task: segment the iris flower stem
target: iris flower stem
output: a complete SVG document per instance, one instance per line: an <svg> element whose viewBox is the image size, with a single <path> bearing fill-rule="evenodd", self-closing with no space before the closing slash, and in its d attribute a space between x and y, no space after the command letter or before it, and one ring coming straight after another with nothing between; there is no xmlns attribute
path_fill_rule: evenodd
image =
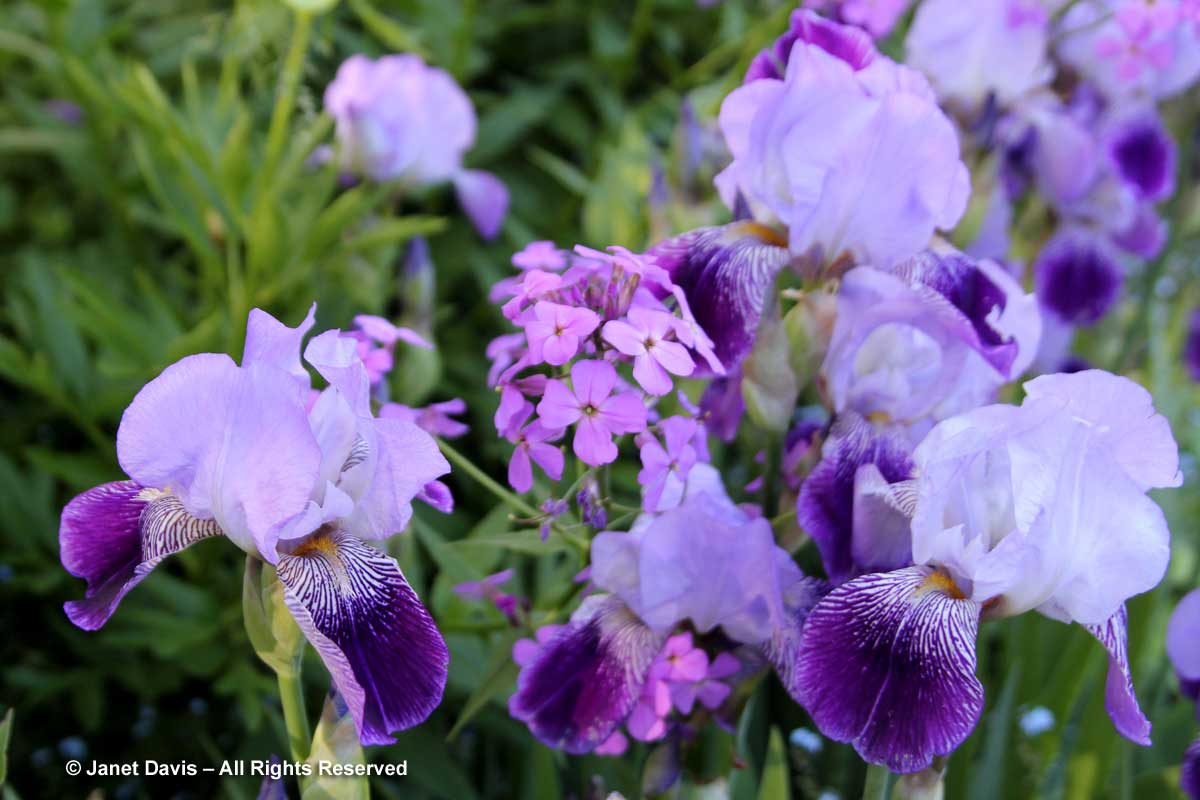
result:
<svg viewBox="0 0 1200 800"><path fill-rule="evenodd" d="M311 747L311 733L303 694L303 690L299 669L292 671L282 670L277 673L278 688L292 757L295 762L301 762L308 758Z"/></svg>
<svg viewBox="0 0 1200 800"><path fill-rule="evenodd" d="M882 765L868 764L863 793L863 800L887 800L889 792L890 774L888 769Z"/></svg>
<svg viewBox="0 0 1200 800"><path fill-rule="evenodd" d="M544 514L514 493L507 490L465 456L439 437L437 443L442 452L455 467L460 469L501 501L528 518L538 518ZM563 528L556 522L552 522L550 527L585 555L589 549L587 541Z"/></svg>

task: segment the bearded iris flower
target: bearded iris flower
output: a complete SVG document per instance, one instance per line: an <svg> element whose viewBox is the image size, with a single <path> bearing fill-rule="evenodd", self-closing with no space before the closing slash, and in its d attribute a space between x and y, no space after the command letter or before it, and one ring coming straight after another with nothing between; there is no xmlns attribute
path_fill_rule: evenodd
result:
<svg viewBox="0 0 1200 800"><path fill-rule="evenodd" d="M975 674L975 642L979 621L1035 610L1052 619L1082 624L1107 650L1110 662L1104 702L1118 732L1138 744L1149 744L1150 725L1139 708L1131 680L1127 648L1125 600L1154 587L1163 578L1169 557L1169 534L1162 510L1145 494L1148 489L1179 486L1178 451L1167 420L1155 412L1150 394L1130 380L1095 369L1068 375L1043 376L1025 384L1026 400L1021 406L988 405L945 420L934 427L912 454L914 479L897 482L894 506L911 517L911 563L887 572L869 572L836 587L817 603L805 622L789 689L828 737L853 743L864 759L899 772L916 772L955 749L973 729L983 708L983 688Z"/></svg>
<svg viewBox="0 0 1200 800"><path fill-rule="evenodd" d="M287 607L324 662L351 712L363 744L390 743L392 733L421 723L439 703L447 676L448 650L433 621L393 559L369 544L405 529L412 515L412 499L449 469L431 436L409 421L372 416L368 373L354 341L331 330L310 340L304 357L330 385L316 393L300 357L301 341L314 322L315 305L301 325L291 329L260 310L251 311L241 366L224 354L191 355L170 366L140 391L123 415L117 438L118 459L129 480L101 485L74 498L63 511L60 530L61 560L69 572L88 581L85 598L65 604L67 615L77 626L92 631L104 625L123 597L167 557L203 539L224 535L249 554L275 565Z"/></svg>

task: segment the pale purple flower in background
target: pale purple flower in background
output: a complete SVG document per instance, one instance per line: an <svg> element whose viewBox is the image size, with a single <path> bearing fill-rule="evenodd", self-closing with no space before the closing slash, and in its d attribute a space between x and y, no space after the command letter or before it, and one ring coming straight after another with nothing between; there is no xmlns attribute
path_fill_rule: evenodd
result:
<svg viewBox="0 0 1200 800"><path fill-rule="evenodd" d="M842 21L864 28L876 39L884 38L895 26L900 17L912 6L914 0L841 0L838 7L838 15Z"/></svg>
<svg viewBox="0 0 1200 800"><path fill-rule="evenodd" d="M491 173L463 168L463 156L476 140L476 116L469 97L446 71L428 65L417 55L389 55L376 60L356 54L343 62L324 96L325 109L335 118L342 167L350 172L364 174L377 181L397 181L417 187L453 182L461 205L481 235L490 239L498 233L510 200L504 184Z"/></svg>
<svg viewBox="0 0 1200 800"><path fill-rule="evenodd" d="M906 62L925 73L941 99L958 105L966 112L977 112L990 97L1003 106L1048 83L1054 74L1048 60L1049 15L1039 0L977 0L967 3L956 0L924 0L919 6L905 41Z"/></svg>
<svg viewBox="0 0 1200 800"><path fill-rule="evenodd" d="M694 443L701 426L694 420L674 415L659 422L664 442L660 443L657 438L648 437L640 448L642 468L638 475L638 482L643 488L643 506L646 511L661 511L677 506L682 499L688 474L699 457Z"/></svg>
<svg viewBox="0 0 1200 800"><path fill-rule="evenodd" d="M468 599L490 602L515 625L520 622L517 612L519 601L515 596L501 591L501 587L512 579L515 573L512 569L507 569L485 577L479 581L466 582L455 585L452 590L460 596Z"/></svg>
<svg viewBox="0 0 1200 800"><path fill-rule="evenodd" d="M511 261L514 266L522 270L538 269L552 272L561 270L567 263L567 258L565 253L557 247L553 241L540 240L528 243L524 248L513 255Z"/></svg>
<svg viewBox="0 0 1200 800"><path fill-rule="evenodd" d="M561 366L571 360L579 350L581 340L591 334L599 325L599 317L591 310L542 301L538 301L533 308L534 318L525 324L525 333L528 341L530 355L534 363L545 362L554 366Z"/></svg>
<svg viewBox="0 0 1200 800"><path fill-rule="evenodd" d="M1170 617L1167 628L1166 650L1180 684L1182 693L1193 701L1200 699L1200 589L1193 589L1179 603ZM1196 715L1200 718L1200 706Z"/></svg>
<svg viewBox="0 0 1200 800"><path fill-rule="evenodd" d="M372 385L379 384L394 367L394 348L397 343L401 342L429 350L434 350L435 346L421 335L410 328L397 326L384 318L373 315L357 315L354 319L355 328L349 331L343 332L343 336L355 341L359 357L362 361Z"/></svg>
<svg viewBox="0 0 1200 800"><path fill-rule="evenodd" d="M646 408L635 393L626 391L612 394L617 382L616 370L607 362L590 360L577 362L571 368L572 389L560 380L549 380L537 409L543 424L556 429L576 425L573 447L575 453L585 463L595 466L611 463L617 456L617 448L611 439L615 435L640 432L646 428Z"/></svg>
<svg viewBox="0 0 1200 800"><path fill-rule="evenodd" d="M369 377L354 342L333 329L310 340L303 356L330 385L314 397L300 354L301 343L314 321L315 305L301 325L291 329L257 308L250 313L241 367L222 354L194 354L170 366L140 391L124 414L117 436L118 459L131 480L103 485L77 496L64 508L60 530L61 557L66 570L89 581L85 599L65 604L70 620L91 631L104 625L122 598L165 558L205 538L224 535L245 551L275 565L287 607L328 668L365 744L391 743L393 733L421 723L441 701L449 655L439 631L392 558L366 543L404 530L412 516L412 501L449 468L432 437L413 424L371 415Z"/></svg>
<svg viewBox="0 0 1200 800"><path fill-rule="evenodd" d="M1183 356L1184 364L1188 374L1193 381L1200 382L1200 309L1194 309L1189 317L1187 332L1185 338Z"/></svg>
<svg viewBox="0 0 1200 800"><path fill-rule="evenodd" d="M644 390L653 395L666 395L673 388L670 375L687 376L694 371L694 362L683 345L667 338L675 332L676 317L669 313L635 305L629 309L625 319L606 321L602 331L603 339L622 353L634 358L633 375Z"/></svg>
<svg viewBox="0 0 1200 800"><path fill-rule="evenodd" d="M1101 89L1107 96L1117 98L1142 94L1158 100L1178 94L1194 83L1200 74L1200 30L1193 24L1185 24L1178 18L1187 5L1176 0L1103 0L1094 2L1072 4L1059 22L1056 50L1060 58Z"/></svg>
<svg viewBox="0 0 1200 800"><path fill-rule="evenodd" d="M847 61L816 44L797 39L789 55L785 79L761 78L734 90L721 105L720 122L734 162L715 179L722 198L731 209L742 195L759 221L787 226L791 252L821 265L847 259L886 268L926 247L935 229L951 229L964 213L970 188L969 175L961 160L955 127L937 105L933 91L920 73L877 54L864 66Z"/></svg>

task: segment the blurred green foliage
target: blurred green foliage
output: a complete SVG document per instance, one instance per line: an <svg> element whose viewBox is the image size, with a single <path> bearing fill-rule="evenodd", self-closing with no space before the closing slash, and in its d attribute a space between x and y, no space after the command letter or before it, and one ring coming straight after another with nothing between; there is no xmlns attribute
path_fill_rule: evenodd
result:
<svg viewBox="0 0 1200 800"><path fill-rule="evenodd" d="M241 619L242 554L225 542L205 541L169 561L128 598L104 630L88 634L68 624L60 605L84 590L57 562L58 512L70 495L119 476L113 440L120 413L140 386L182 355L200 351L240 352L246 313L258 305L294 325L316 299L320 327L346 326L356 312L411 321L437 338L439 357L407 355L392 377L392 396L407 402L466 397L474 432L458 446L492 475L502 476L506 448L489 433L495 399L484 385L484 345L503 328L486 295L515 249L535 238L641 248L655 238L721 219L706 180L680 170L689 146L678 129L682 103L709 119L752 55L783 28L789 5L728 1L707 9L690 0L488 0L346 0L306 22L280 0L4 0L0 6L0 264L0 707L14 707L5 797L75 797L99 786L107 797L254 797L255 778L70 779L62 772L65 759L190 761L204 765L286 753L286 738L273 677L252 651ZM421 510L412 532L389 543L448 635L453 657L446 702L428 723L366 757L409 763L408 779L371 782L377 798L600 798L606 786L636 798L664 753L638 746L624 759L569 758L536 744L503 708L516 672L508 653L516 637L497 612L463 602L449 588L513 562L535 607L553 615L580 564L576 553L558 536L544 542L458 469L451 480L459 508L449 518ZM1196 584L1200 500L1188 489L1161 495L1177 538L1173 569L1161 588L1131 604L1131 651L1140 698L1156 726L1154 748L1137 749L1114 734L1102 706L1104 654L1085 633L1032 615L983 628L979 658L989 702L979 730L950 761L947 797L983 798L1170 797L1181 752L1196 730L1193 709L1180 699L1161 646L1166 618L1183 589ZM479 139L467 160L500 174L512 192L512 212L497 243L480 242L444 190L399 198L394 187L342 186L334 169L305 162L315 146L330 141L332 122L321 114L321 93L345 56L413 51L451 72L470 92L480 116ZM743 798L859 796L864 769L851 749L828 742L815 754L787 744L793 728L812 725L771 679L754 689L737 732L711 728L683 754L690 776ZM1130 370L1152 389L1189 455L1200 452L1195 390L1177 364L1186 311L1197 304L1194 227L1184 225L1171 254L1131 281L1128 307L1088 335L1083 349L1099 365ZM404 245L417 235L429 237L437 278L431 318L401 274ZM1054 712L1055 728L1034 738L1021 733L1016 720L1035 705ZM311 652L304 670L313 721L328 680ZM1179 214L1195 205L1190 171Z"/></svg>

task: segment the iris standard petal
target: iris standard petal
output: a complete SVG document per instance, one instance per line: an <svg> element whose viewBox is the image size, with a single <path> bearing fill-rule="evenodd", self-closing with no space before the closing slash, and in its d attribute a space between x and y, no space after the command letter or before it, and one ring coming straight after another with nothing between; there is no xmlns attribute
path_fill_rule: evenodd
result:
<svg viewBox="0 0 1200 800"><path fill-rule="evenodd" d="M197 519L186 511L176 496L144 487L132 480L101 485L77 496L67 504L62 514L59 534L62 563L70 574L87 579L88 585L84 599L65 603L64 609L73 623L87 630L95 630L104 625L126 593L140 582L167 556L180 551L199 540L222 534L215 521Z"/></svg>
<svg viewBox="0 0 1200 800"><path fill-rule="evenodd" d="M656 634L639 621L618 598L608 595L588 598L568 623L542 644L533 661L522 668L509 707L513 716L527 723L535 736L546 745L572 753L589 752L604 742L631 711L638 698L649 667L663 646L665 635Z"/></svg>
<svg viewBox="0 0 1200 800"><path fill-rule="evenodd" d="M285 589L285 602L306 637L316 648L353 715L363 745L392 743L392 733L413 727L426 719L441 700L447 677L449 650L429 613L409 585L395 560L344 531L320 531L290 554L281 554L277 566L278 576Z"/></svg>
<svg viewBox="0 0 1200 800"><path fill-rule="evenodd" d="M498 234L509 205L509 193L504 183L492 173L480 170L463 170L455 175L453 180L456 193L460 204L476 229L484 239L492 239Z"/></svg>
<svg viewBox="0 0 1200 800"><path fill-rule="evenodd" d="M373 440L370 444L374 461L374 473L353 513L345 522L346 529L364 539L383 539L401 531L408 525L412 515L412 501L427 484L450 472L450 466L441 454L433 437L414 424L396 419L369 419Z"/></svg>
<svg viewBox="0 0 1200 800"><path fill-rule="evenodd" d="M257 308L252 310L248 316L245 342L242 360L242 366L259 363L279 368L293 375L302 389L308 389L311 385L310 375L301 363L301 344L304 337L315 323L316 302L310 306L305 319L296 328L290 328L271 315Z"/></svg>
<svg viewBox="0 0 1200 800"><path fill-rule="evenodd" d="M983 688L976 676L975 642L981 606L964 598L947 576L924 567L911 567L888 573L868 574L835 588L809 613L800 641L795 698L806 708L824 734L838 741L851 742L864 759L902 774L928 768L935 756L949 754L963 742L976 725L983 708Z"/></svg>

